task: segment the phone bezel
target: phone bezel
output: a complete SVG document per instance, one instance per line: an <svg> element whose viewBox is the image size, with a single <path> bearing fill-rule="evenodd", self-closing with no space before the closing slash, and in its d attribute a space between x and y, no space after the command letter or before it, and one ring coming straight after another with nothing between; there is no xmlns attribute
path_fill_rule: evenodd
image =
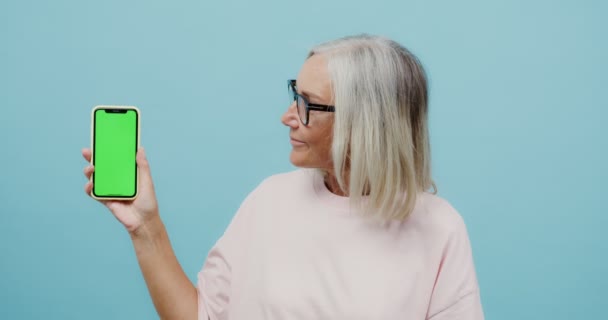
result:
<svg viewBox="0 0 608 320"><path fill-rule="evenodd" d="M95 113L99 110L126 110L124 111L132 110L136 112L137 121L136 128L137 151L140 147L141 113L137 107L133 106L104 105L103 105L98 105L93 108L91 112L91 159L90 163L95 166ZM121 200L125 201L134 200L137 196L139 192L139 169L136 165L135 180L135 194L131 196L110 196L96 195L94 190L94 171L89 180L93 183L93 187L90 194L94 199L103 200Z"/></svg>

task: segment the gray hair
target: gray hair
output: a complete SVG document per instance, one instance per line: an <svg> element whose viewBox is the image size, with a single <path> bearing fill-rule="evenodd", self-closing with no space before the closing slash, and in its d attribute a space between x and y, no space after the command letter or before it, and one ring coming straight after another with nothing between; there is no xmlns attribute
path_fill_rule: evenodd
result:
<svg viewBox="0 0 608 320"><path fill-rule="evenodd" d="M359 35L339 39L318 45L310 51L309 56L322 55L326 58L332 86L333 100L336 107L332 149L333 166L340 188L348 194L353 204L365 208L364 213L382 221L406 219L413 211L418 193L436 188L431 177L428 125L428 105L427 78L419 60L408 50L393 40L377 36ZM345 174L349 177L349 186L345 185ZM365 201L362 195L369 195Z"/></svg>

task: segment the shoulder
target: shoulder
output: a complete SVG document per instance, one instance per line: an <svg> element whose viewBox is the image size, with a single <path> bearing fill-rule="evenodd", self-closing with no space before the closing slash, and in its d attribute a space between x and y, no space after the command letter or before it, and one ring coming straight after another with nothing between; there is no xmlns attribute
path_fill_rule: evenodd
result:
<svg viewBox="0 0 608 320"><path fill-rule="evenodd" d="M314 179L315 175L314 170L308 169L298 169L292 171L274 174L264 179L253 191L253 193L263 193L271 191L278 192L284 192L288 190L292 190L299 187L310 187Z"/></svg>
<svg viewBox="0 0 608 320"><path fill-rule="evenodd" d="M286 183L292 183L300 181L306 181L312 179L314 176L314 170L310 169L298 169L290 171L276 174L270 176L266 178L262 181L261 185L280 186Z"/></svg>
<svg viewBox="0 0 608 320"><path fill-rule="evenodd" d="M275 210L268 208L275 208L277 203L287 198L292 194L298 194L297 190L294 190L294 186L303 185L302 181L306 181L308 179L312 179L313 174L307 170L298 169L288 172L280 173L272 175L262 180L244 199L241 203L236 213L233 217L231 224L250 224L253 216L259 218L259 214L265 212L271 212Z"/></svg>
<svg viewBox="0 0 608 320"><path fill-rule="evenodd" d="M462 216L454 206L447 200L437 195L425 192L418 195L415 208L409 219L409 223L412 223L426 230L435 236L441 235L447 237L455 233L467 232L464 220Z"/></svg>
<svg viewBox="0 0 608 320"><path fill-rule="evenodd" d="M315 178L315 174L314 170L308 169L299 169L295 170L274 174L265 178L250 192L245 200L245 202L262 199L270 197L277 199L283 196L298 194L302 191L297 189L311 188Z"/></svg>

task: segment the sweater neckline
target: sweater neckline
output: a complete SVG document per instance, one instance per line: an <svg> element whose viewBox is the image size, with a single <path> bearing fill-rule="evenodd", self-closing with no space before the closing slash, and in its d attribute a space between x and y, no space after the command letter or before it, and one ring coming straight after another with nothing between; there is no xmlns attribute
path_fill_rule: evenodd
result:
<svg viewBox="0 0 608 320"><path fill-rule="evenodd" d="M336 211L340 213L347 214L356 212L352 206L350 198L346 196L342 196L332 193L327 187L324 181L322 173L317 170L313 170L313 185L315 194L320 203L324 206L329 207ZM364 197L364 203L367 197Z"/></svg>

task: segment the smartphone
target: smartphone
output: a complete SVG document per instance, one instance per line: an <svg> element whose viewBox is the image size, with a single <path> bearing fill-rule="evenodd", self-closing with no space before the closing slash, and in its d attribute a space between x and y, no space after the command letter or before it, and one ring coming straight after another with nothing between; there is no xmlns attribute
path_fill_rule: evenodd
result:
<svg viewBox="0 0 608 320"><path fill-rule="evenodd" d="M105 200L132 200L136 198L138 190L138 173L136 161L136 155L139 147L140 117L140 112L138 108L133 106L95 106L92 111L91 137L92 141L91 146L92 153L91 162L94 167L94 171L90 178L93 183L91 194L94 199Z"/></svg>

